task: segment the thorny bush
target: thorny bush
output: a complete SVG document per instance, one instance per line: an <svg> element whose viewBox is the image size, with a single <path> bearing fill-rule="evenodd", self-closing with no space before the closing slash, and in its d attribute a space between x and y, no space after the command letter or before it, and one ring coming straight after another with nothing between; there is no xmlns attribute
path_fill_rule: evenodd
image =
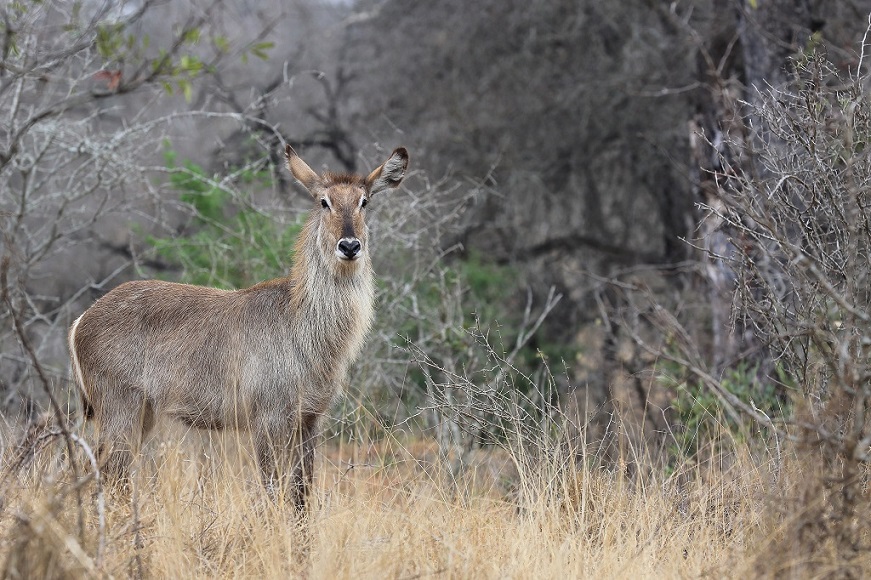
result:
<svg viewBox="0 0 871 580"><path fill-rule="evenodd" d="M785 432L798 442L798 459L808 472L788 494L783 508L794 519L781 539L785 549L776 551L792 565L812 572L820 552L835 552L843 576L862 575L851 563L871 547L860 523L871 515L867 487L871 426L867 412L871 391L871 220L869 213L871 178L871 117L863 79L845 79L821 56L815 55L797 62L791 87L769 90L749 118L760 119L754 141L733 144L722 157L722 171L717 173L719 200L704 207L729 235L733 253L715 258L727 261L736 274L733 313L736 326L753 329L772 366L783 368L797 385L795 412Z"/></svg>

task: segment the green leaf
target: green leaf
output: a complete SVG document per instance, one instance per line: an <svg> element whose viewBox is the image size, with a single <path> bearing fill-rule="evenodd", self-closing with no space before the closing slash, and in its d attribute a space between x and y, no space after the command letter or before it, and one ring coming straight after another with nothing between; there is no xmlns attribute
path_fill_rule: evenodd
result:
<svg viewBox="0 0 871 580"><path fill-rule="evenodd" d="M199 28L192 28L192 29L185 31L182 38L183 42L190 44L196 44L199 42L201 33Z"/></svg>
<svg viewBox="0 0 871 580"><path fill-rule="evenodd" d="M216 36L213 40L216 47L219 51L224 53L228 52L230 47L229 42L226 37L222 36Z"/></svg>
<svg viewBox="0 0 871 580"><path fill-rule="evenodd" d="M178 81L179 87L183 94L186 102L190 103L192 99L192 87L190 82L186 79L182 79Z"/></svg>
<svg viewBox="0 0 871 580"><path fill-rule="evenodd" d="M265 61L269 59L269 56L266 51L272 49L276 43L273 42L263 42L255 44L251 47L251 52L256 56L261 59Z"/></svg>
<svg viewBox="0 0 871 580"><path fill-rule="evenodd" d="M198 57L189 55L183 55L180 60L180 68L194 76L202 70L203 64Z"/></svg>
<svg viewBox="0 0 871 580"><path fill-rule="evenodd" d="M151 62L152 69L155 74L159 74L162 73L164 68L167 64L167 54L164 49L160 49L159 54L157 58Z"/></svg>
<svg viewBox="0 0 871 580"><path fill-rule="evenodd" d="M97 49L100 55L107 59L112 59L117 57L120 49L122 48L124 41L120 26L116 25L100 25L97 29L97 35L95 41Z"/></svg>

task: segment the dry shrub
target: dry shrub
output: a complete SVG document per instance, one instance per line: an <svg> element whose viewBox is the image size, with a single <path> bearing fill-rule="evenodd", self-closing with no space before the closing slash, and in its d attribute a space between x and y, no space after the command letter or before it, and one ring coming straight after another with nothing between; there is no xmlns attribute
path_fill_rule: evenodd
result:
<svg viewBox="0 0 871 580"><path fill-rule="evenodd" d="M758 571L775 574L850 577L861 577L871 543L863 523L871 516L867 482L871 426L867 418L871 372L871 261L871 216L869 212L871 118L862 79L844 78L818 54L798 60L791 86L767 91L748 119L756 123L756 141L733 145L722 159L723 171L714 176L719 187L719 201L705 207L730 237L730 252L716 258L728 262L737 277L734 310L736 327L752 329L772 368L778 365L797 387L794 393L796 411L783 430L796 445L774 508L778 531L770 549L758 560Z"/></svg>
<svg viewBox="0 0 871 580"><path fill-rule="evenodd" d="M74 578L96 574L102 565L104 541L103 503L102 490L94 474L81 478L70 467L61 432L44 421L29 427L16 444L5 450L2 480L2 522L1 526L5 551L1 570L4 578ZM96 498L86 506L81 499L85 491L92 492ZM84 453L76 461L84 462ZM75 441L82 441L72 434Z"/></svg>

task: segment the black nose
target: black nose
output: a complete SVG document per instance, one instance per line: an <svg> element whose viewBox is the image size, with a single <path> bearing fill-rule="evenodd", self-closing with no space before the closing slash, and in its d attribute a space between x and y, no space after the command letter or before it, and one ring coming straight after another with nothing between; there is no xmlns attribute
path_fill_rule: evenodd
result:
<svg viewBox="0 0 871 580"><path fill-rule="evenodd" d="M361 243L356 239L350 239L344 238L338 242L338 250L348 258L351 259L355 258L361 249Z"/></svg>

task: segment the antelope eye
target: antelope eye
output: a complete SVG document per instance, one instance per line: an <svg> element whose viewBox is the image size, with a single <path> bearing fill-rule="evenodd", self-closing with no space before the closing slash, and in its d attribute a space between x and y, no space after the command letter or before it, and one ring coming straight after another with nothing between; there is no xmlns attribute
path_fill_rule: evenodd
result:
<svg viewBox="0 0 871 580"><path fill-rule="evenodd" d="M362 208L366 207L367 203L368 203L368 199L364 198L361 201L360 207Z"/></svg>
<svg viewBox="0 0 871 580"><path fill-rule="evenodd" d="M321 204L323 208L329 208L329 205L326 199L324 198L321 199Z"/></svg>

